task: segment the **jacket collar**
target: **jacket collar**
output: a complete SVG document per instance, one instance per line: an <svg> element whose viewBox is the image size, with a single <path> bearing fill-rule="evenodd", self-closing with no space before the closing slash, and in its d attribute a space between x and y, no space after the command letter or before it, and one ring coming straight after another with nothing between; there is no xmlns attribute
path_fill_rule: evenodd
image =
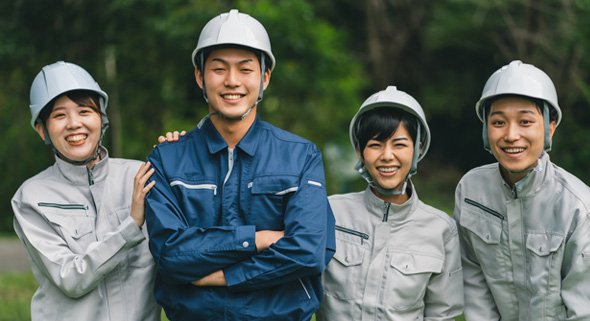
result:
<svg viewBox="0 0 590 321"><path fill-rule="evenodd" d="M387 216L387 221L396 222L405 220L413 213L418 202L418 195L413 187L413 183L409 179L407 190L407 192L410 196L406 202L402 204L398 204L388 203L376 196L371 189L369 185L364 193L363 199L364 203L371 215L377 215L381 220L385 216Z"/></svg>
<svg viewBox="0 0 590 321"><path fill-rule="evenodd" d="M259 133L261 129L261 122L257 114L256 117L249 130L236 147L240 149L245 153L251 156L254 155L259 144L260 137ZM203 129L206 134L206 141L208 148L210 154L214 154L229 147L223 138L219 133L209 118L203 125Z"/></svg>
<svg viewBox="0 0 590 321"><path fill-rule="evenodd" d="M102 181L106 178L108 171L108 150L101 146L100 157L100 161L96 162L91 170L85 165L73 165L61 159L56 155L55 158L56 162L55 165L60 174L69 182L73 185L78 186L89 186L89 175L91 175L95 184Z"/></svg>
<svg viewBox="0 0 590 321"><path fill-rule="evenodd" d="M553 175L552 167L550 165L550 157L545 151L538 160L537 164L524 178L517 182L511 188L503 179L499 170L499 163L498 166L498 174L503 185L506 193L508 193L511 198L518 197L525 197L531 195L536 195L543 186L546 180Z"/></svg>

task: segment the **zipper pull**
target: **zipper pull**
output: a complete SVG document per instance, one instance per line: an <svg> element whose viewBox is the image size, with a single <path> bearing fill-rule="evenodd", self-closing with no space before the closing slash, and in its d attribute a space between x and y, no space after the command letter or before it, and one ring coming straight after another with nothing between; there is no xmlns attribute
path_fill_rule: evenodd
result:
<svg viewBox="0 0 590 321"><path fill-rule="evenodd" d="M86 165L87 170L89 186L95 185L94 184L93 171L87 166Z"/></svg>

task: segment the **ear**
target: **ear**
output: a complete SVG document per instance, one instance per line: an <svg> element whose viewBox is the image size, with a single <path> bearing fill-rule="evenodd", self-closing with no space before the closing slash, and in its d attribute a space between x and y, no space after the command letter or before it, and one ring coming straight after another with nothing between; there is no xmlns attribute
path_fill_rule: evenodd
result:
<svg viewBox="0 0 590 321"><path fill-rule="evenodd" d="M264 74L264 83L263 90L267 90L266 89L270 81L271 73L270 69L266 69L265 73Z"/></svg>
<svg viewBox="0 0 590 321"><path fill-rule="evenodd" d="M196 81L198 85L202 90L203 88L203 80L201 70L200 72L199 68L195 68L195 75Z"/></svg>
<svg viewBox="0 0 590 321"><path fill-rule="evenodd" d="M552 139L552 137L556 129L556 125L557 126L555 121L552 121L549 125L549 131L550 139Z"/></svg>
<svg viewBox="0 0 590 321"><path fill-rule="evenodd" d="M364 158L362 153L357 149L356 152L357 156L362 162L364 165Z"/></svg>
<svg viewBox="0 0 590 321"><path fill-rule="evenodd" d="M45 140L45 133L44 133L42 125L40 123L36 123L35 127L39 135L42 139L44 142Z"/></svg>

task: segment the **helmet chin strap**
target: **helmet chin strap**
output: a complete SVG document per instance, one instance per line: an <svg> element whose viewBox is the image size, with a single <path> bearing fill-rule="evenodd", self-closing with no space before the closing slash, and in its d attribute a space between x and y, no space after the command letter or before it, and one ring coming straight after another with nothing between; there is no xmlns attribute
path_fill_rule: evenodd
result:
<svg viewBox="0 0 590 321"><path fill-rule="evenodd" d="M265 59L265 54L261 50L260 55L261 78L259 94L257 100L245 113L240 116L234 117L229 117L218 112L217 111L211 112L200 121L198 125L199 128L205 120L209 118L214 115L217 115L222 118L228 120L237 121L242 120L247 117L255 106L261 101L263 97L264 85L264 76L266 67L264 57ZM205 81L203 76L202 86L203 96L207 104L210 104L206 93ZM200 60L201 70L204 70L204 53L203 49L200 53Z"/></svg>
<svg viewBox="0 0 590 321"><path fill-rule="evenodd" d="M361 158L355 166L355 170L367 181L372 188L376 190L381 194L387 196L400 195L404 195L407 188L407 184L411 177L417 173L417 164L420 150L421 132L420 124L418 122L417 127L417 134L416 141L414 144L414 152L411 166L410 170L405 179L401 191L394 188L390 189L383 188L374 184L373 179L367 170Z"/></svg>

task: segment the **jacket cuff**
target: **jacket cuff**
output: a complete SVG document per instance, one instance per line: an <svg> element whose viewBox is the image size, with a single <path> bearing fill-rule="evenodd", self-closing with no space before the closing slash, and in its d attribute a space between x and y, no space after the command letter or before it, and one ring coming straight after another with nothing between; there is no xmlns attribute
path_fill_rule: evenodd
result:
<svg viewBox="0 0 590 321"><path fill-rule="evenodd" d="M236 246L238 250L243 251L251 251L255 255L257 252L255 240L255 234L256 230L254 225L245 225L243 226L238 226L236 229ZM223 269L225 279L228 287L245 282L245 276L243 273L239 263L231 266L227 268Z"/></svg>
<svg viewBox="0 0 590 321"><path fill-rule="evenodd" d="M132 247L140 243L146 239L145 236L140 228L131 216L123 221L119 228L121 236L126 240L127 244Z"/></svg>

